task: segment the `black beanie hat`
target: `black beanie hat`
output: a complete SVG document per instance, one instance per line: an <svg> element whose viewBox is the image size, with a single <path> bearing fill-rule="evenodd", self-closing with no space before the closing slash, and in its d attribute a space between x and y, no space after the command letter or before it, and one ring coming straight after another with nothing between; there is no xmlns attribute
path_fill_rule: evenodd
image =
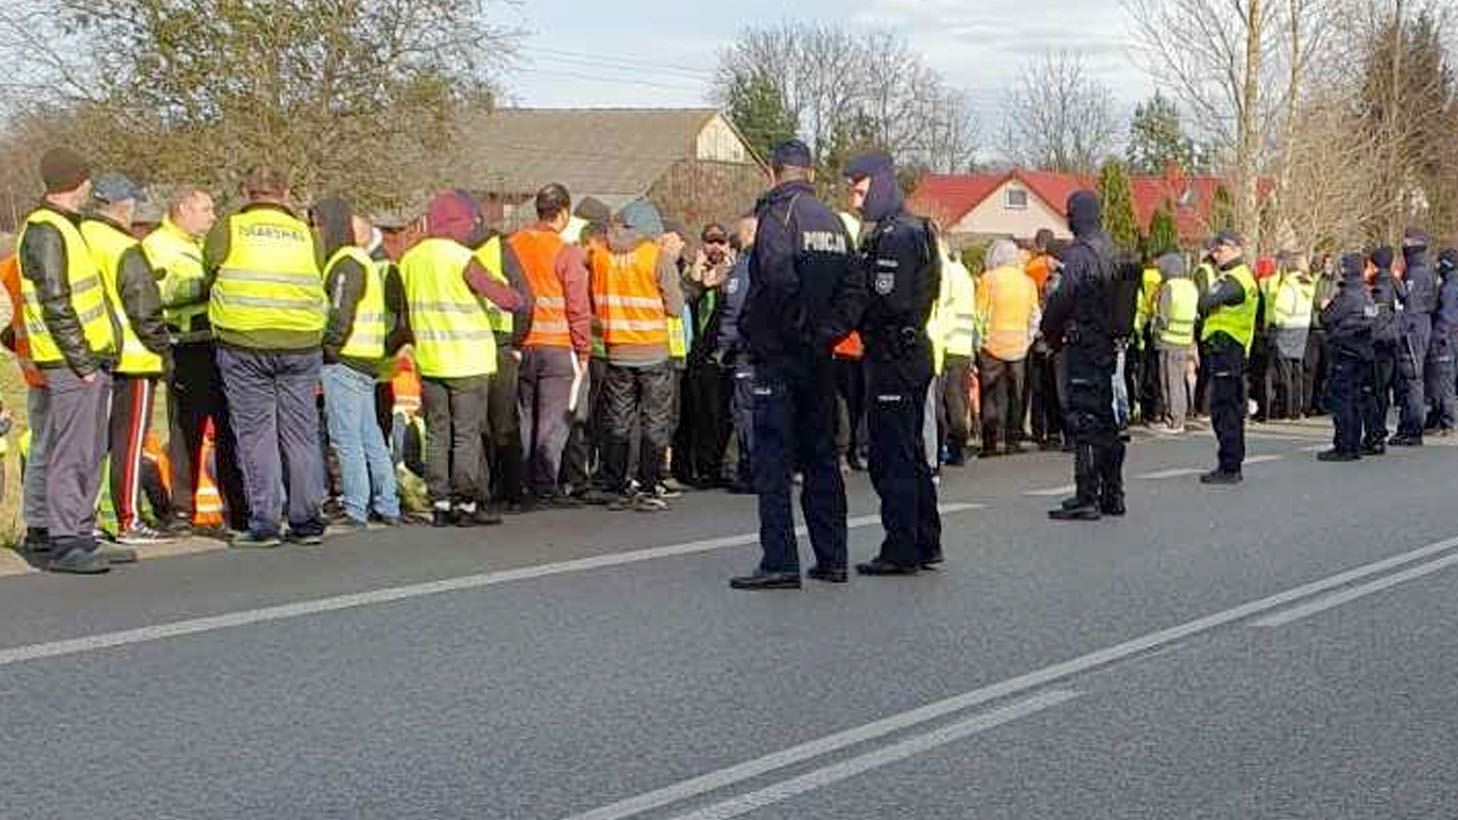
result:
<svg viewBox="0 0 1458 820"><path fill-rule="evenodd" d="M1393 264L1395 256L1394 249L1390 246L1381 246L1373 251L1371 257L1373 264L1380 269L1386 270L1391 268Z"/></svg>
<svg viewBox="0 0 1458 820"><path fill-rule="evenodd" d="M74 190L92 176L87 161L74 151L65 147L48 150L41 159L39 169L47 194L54 194L68 192Z"/></svg>

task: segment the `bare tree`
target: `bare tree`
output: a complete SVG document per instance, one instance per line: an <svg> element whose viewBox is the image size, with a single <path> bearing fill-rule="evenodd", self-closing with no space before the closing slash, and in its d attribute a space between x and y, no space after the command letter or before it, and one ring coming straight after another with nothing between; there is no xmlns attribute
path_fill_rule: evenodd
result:
<svg viewBox="0 0 1458 820"><path fill-rule="evenodd" d="M1119 130L1119 122L1111 90L1090 74L1082 57L1066 50L1041 54L1026 67L1008 96L1002 147L1010 160L1029 166L1069 172L1092 173L1114 148Z"/></svg>

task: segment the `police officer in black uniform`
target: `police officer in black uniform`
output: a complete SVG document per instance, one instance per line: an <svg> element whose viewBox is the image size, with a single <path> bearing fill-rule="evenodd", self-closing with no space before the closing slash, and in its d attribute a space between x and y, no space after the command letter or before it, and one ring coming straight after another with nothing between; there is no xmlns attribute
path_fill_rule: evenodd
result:
<svg viewBox="0 0 1458 820"><path fill-rule="evenodd" d="M1116 370L1116 338L1127 337L1132 329L1133 289L1120 286L1115 250L1110 237L1101 230L1101 204L1096 194L1086 190L1073 193L1066 206L1075 242L1065 251L1060 284L1049 296L1041 325L1043 337L1066 352L1068 391L1066 428L1075 445L1076 495L1048 514L1051 519L1062 521L1097 521L1104 515L1124 515L1125 507L1122 472L1125 453L1114 408L1114 378Z"/></svg>
<svg viewBox="0 0 1458 820"><path fill-rule="evenodd" d="M1361 455L1381 455L1385 453L1388 439L1388 415L1395 379L1402 330L1397 312L1396 284L1391 268L1394 261L1394 250L1389 246L1382 246L1372 251L1370 264L1373 274L1371 293L1377 312L1373 327L1374 355L1370 378L1364 392L1364 442Z"/></svg>
<svg viewBox="0 0 1458 820"><path fill-rule="evenodd" d="M885 537L878 557L855 568L867 576L911 575L942 562L941 525L930 461L923 438L923 423L934 366L932 346L926 327L940 289L940 257L930 223L907 213L891 157L873 152L854 159L845 171L852 186L851 203L872 224L861 243L861 264L868 286L866 309L860 328L864 343L868 401L867 425L870 442L870 476L881 500L881 516Z"/></svg>
<svg viewBox="0 0 1458 820"><path fill-rule="evenodd" d="M1403 240L1404 274L1397 288L1401 312L1401 339L1398 349L1398 394L1400 398L1400 411L1397 435L1388 441L1389 446L1422 446L1427 397L1425 374L1433 327L1433 316L1438 306L1438 286L1428 255L1429 236L1422 231L1408 230Z"/></svg>
<svg viewBox="0 0 1458 820"><path fill-rule="evenodd" d="M1362 437L1362 408L1364 385L1370 384L1373 355L1372 330L1378 312L1364 281L1366 259L1360 254L1345 254L1341 260L1341 279L1335 296L1320 309L1319 323L1325 332L1329 373L1325 395L1326 407L1332 413L1334 425L1334 447L1319 454L1318 459L1327 462L1349 462L1359 460Z"/></svg>
<svg viewBox="0 0 1458 820"><path fill-rule="evenodd" d="M802 585L791 506L791 473L798 467L804 476L801 504L817 562L808 573L812 579L835 583L847 582L847 532L845 491L834 448L835 394L831 352L834 342L856 327L863 304L863 282L854 264L851 238L840 218L815 196L811 154L804 144L794 139L776 148L772 160L775 185L756 205L758 229L750 260L749 290L738 324L754 370L754 428L753 471L758 500L763 558L755 573L731 579L731 588L748 590L797 589Z"/></svg>

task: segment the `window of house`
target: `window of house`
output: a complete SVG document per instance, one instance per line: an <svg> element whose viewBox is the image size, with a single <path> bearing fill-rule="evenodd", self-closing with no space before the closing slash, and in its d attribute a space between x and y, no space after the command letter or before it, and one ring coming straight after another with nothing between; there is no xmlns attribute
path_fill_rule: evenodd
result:
<svg viewBox="0 0 1458 820"><path fill-rule="evenodd" d="M1028 206L1028 192L1022 189L1010 188L1005 191L1005 208L1009 210L1026 210Z"/></svg>

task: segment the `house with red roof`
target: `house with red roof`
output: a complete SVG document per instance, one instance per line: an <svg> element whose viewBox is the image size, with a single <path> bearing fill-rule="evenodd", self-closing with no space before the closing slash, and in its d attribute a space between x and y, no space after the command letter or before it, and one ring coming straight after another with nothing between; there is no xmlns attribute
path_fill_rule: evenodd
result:
<svg viewBox="0 0 1458 820"><path fill-rule="evenodd" d="M1035 171L1016 167L1002 173L961 175L928 175L921 180L909 201L913 211L936 220L947 235L964 240L1012 237L1019 240L1030 240L1040 229L1049 228L1059 239L1070 239L1065 206L1072 193L1083 188L1098 190L1097 178L1075 174ZM1156 211L1165 206L1172 210L1181 242L1194 245L1210 235L1210 217L1216 193L1224 181L1214 176L1185 176L1177 167L1162 175L1138 175L1130 178L1137 221L1146 233ZM1271 186L1263 182L1263 190L1268 194Z"/></svg>

